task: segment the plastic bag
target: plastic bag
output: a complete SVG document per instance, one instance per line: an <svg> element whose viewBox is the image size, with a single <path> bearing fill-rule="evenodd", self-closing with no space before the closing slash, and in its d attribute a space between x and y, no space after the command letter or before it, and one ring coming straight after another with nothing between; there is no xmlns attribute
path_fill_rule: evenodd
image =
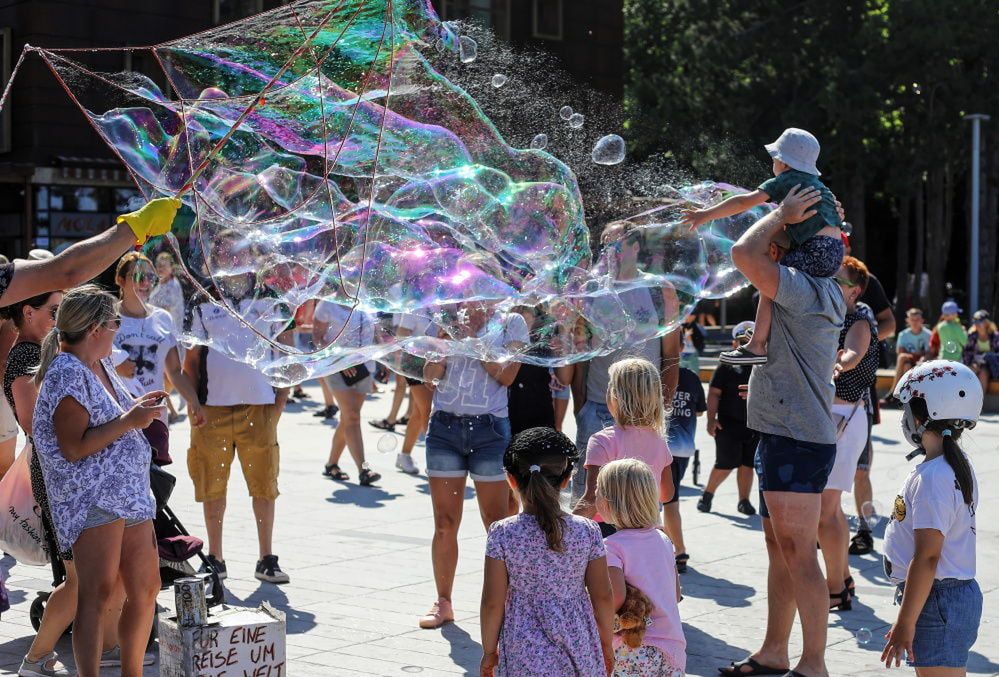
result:
<svg viewBox="0 0 999 677"><path fill-rule="evenodd" d="M10 554L21 564L41 566L49 562L49 558L42 525L41 511L34 498L31 486L29 458L32 451L31 445L26 445L0 483L0 549Z"/></svg>

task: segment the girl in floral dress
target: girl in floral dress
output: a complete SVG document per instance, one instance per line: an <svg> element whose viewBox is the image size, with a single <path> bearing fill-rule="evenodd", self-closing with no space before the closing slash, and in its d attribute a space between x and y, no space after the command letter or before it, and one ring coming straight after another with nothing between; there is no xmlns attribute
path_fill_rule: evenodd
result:
<svg viewBox="0 0 999 677"><path fill-rule="evenodd" d="M597 510L619 529L605 540L614 609L621 610L625 603L628 585L639 590L652 604L640 646L630 647L621 635L614 638L615 658L613 677L674 677L684 675L686 644L678 609L680 590L675 564L674 546L659 526L659 482L647 464L637 459L624 459L611 462L602 467L597 484Z"/></svg>
<svg viewBox="0 0 999 677"><path fill-rule="evenodd" d="M509 484L520 498L523 513L492 524L487 540L481 618L483 654L481 676L543 677L608 676L613 665L611 597L605 551L598 526L590 520L562 512L558 493L568 484L576 454L575 445L566 436L550 428L532 428L519 433L509 444L503 460Z"/></svg>

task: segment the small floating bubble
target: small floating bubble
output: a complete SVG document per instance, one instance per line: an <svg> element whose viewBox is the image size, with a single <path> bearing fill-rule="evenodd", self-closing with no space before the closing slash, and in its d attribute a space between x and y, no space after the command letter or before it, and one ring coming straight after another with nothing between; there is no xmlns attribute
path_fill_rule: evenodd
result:
<svg viewBox="0 0 999 677"><path fill-rule="evenodd" d="M541 133L536 135L532 140L530 144L531 149L541 150L546 148L548 143L548 138L546 134Z"/></svg>
<svg viewBox="0 0 999 677"><path fill-rule="evenodd" d="M507 75L500 74L496 74L491 78L491 83L494 88L501 88L507 83L508 79Z"/></svg>
<svg viewBox="0 0 999 677"><path fill-rule="evenodd" d="M873 638L873 634L871 630L867 628L863 627L857 630L856 635L857 642L861 645L865 645L869 643Z"/></svg>
<svg viewBox="0 0 999 677"><path fill-rule="evenodd" d="M564 120L568 121L572 116L574 111L573 111L572 107L568 106L563 106L559 112L560 117Z"/></svg>
<svg viewBox="0 0 999 677"><path fill-rule="evenodd" d="M477 58L477 44L475 40L467 36L461 36L459 40L459 52L460 60L464 63L471 63Z"/></svg>
<svg viewBox="0 0 999 677"><path fill-rule="evenodd" d="M384 433L379 439L377 443L377 449L380 453L387 454L395 451L398 441L395 435L391 433Z"/></svg>
<svg viewBox="0 0 999 677"><path fill-rule="evenodd" d="M585 119L583 115L578 113L573 113L568 121L571 128L578 129L582 127Z"/></svg>
<svg viewBox="0 0 999 677"><path fill-rule="evenodd" d="M591 157L594 163L602 165L615 165L620 163L624 160L626 152L626 145L624 139L620 136L615 134L611 134L603 137L597 141L592 150Z"/></svg>

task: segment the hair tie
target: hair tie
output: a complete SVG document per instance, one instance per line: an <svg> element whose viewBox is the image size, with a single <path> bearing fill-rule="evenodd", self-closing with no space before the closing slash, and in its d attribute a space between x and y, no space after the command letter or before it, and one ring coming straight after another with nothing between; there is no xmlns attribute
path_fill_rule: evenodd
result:
<svg viewBox="0 0 999 677"><path fill-rule="evenodd" d="M538 465L531 465L529 468L529 472L532 474L541 472L541 467Z"/></svg>
<svg viewBox="0 0 999 677"><path fill-rule="evenodd" d="M941 436L946 437L952 437L953 435L953 430L949 428L945 429L941 431Z"/></svg>

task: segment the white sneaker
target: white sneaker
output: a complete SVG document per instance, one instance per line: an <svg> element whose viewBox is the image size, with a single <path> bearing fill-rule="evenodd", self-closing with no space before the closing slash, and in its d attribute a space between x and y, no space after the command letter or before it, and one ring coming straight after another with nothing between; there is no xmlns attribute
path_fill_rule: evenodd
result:
<svg viewBox="0 0 999 677"><path fill-rule="evenodd" d="M398 453L395 466L400 470L405 473L414 475L419 473L419 470L415 464L410 454Z"/></svg>
<svg viewBox="0 0 999 677"><path fill-rule="evenodd" d="M51 652L36 662L29 662L27 656L25 656L18 672L18 677L72 677L76 674L70 671L59 661L55 652Z"/></svg>
<svg viewBox="0 0 999 677"><path fill-rule="evenodd" d="M121 649L117 646L107 651L102 653L100 661L100 667L121 667ZM154 664L155 660L154 654L150 653L145 653L143 657L143 666L149 666Z"/></svg>

